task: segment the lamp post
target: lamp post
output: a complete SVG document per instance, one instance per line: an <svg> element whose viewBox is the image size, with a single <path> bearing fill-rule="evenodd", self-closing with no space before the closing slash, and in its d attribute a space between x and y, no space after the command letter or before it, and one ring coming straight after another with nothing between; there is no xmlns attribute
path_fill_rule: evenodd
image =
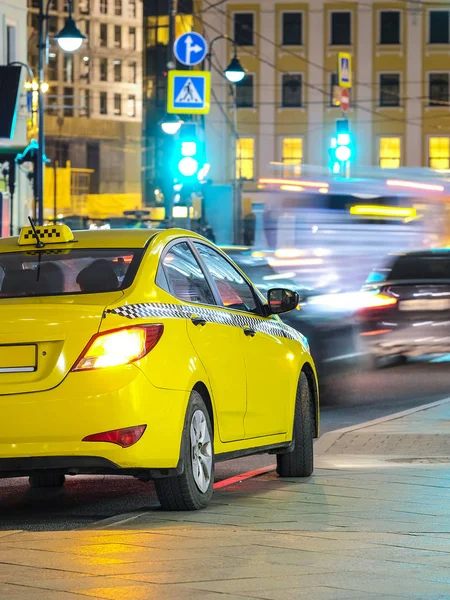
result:
<svg viewBox="0 0 450 600"><path fill-rule="evenodd" d="M237 129L237 112L236 89L236 84L243 80L246 73L237 56L237 44L229 35L220 35L211 40L207 57L209 71L212 72L212 67L213 47L217 41L224 39L233 44L234 55L230 63L224 71L223 75L230 84L230 91L232 99L233 125L234 141L232 168L233 172L232 178L233 182L233 240L235 244L241 243L240 221L242 216L241 203L240 183L236 174L238 141L239 137Z"/></svg>
<svg viewBox="0 0 450 600"><path fill-rule="evenodd" d="M45 144L45 138L44 127L45 123L44 110L44 94L42 88L44 81L44 66L48 60L49 36L48 25L50 4L52 0L39 0L39 11L38 20L39 24L38 37L38 141L36 168L36 194L37 214L38 224L42 225L44 220L44 204L43 200L44 178ZM73 0L68 0L69 8L69 15L66 20L64 27L55 38L63 51L68 52L73 52L79 49L86 38L77 27L72 16L73 4Z"/></svg>

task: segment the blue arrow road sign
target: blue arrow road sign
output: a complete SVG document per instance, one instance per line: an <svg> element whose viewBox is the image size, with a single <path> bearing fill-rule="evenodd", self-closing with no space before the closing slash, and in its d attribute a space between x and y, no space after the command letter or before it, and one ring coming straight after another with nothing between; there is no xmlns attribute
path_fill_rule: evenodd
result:
<svg viewBox="0 0 450 600"><path fill-rule="evenodd" d="M194 32L190 32L182 35L175 40L174 47L174 52L176 57L179 62L187 66L193 66L198 64L203 61L206 56L208 48L207 41L199 34Z"/></svg>
<svg viewBox="0 0 450 600"><path fill-rule="evenodd" d="M169 71L167 112L171 113L188 114L208 114L210 109L210 73L203 71L173 71Z"/></svg>

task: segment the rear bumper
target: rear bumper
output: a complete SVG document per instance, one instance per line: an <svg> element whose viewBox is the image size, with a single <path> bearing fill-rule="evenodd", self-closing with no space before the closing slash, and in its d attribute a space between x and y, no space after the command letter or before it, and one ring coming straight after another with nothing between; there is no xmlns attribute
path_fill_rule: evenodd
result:
<svg viewBox="0 0 450 600"><path fill-rule="evenodd" d="M26 394L0 395L0 477L24 474L43 469L59 470L66 473L122 473L139 474L143 470L157 474L158 470L177 469L179 465L181 440L189 392L155 388L137 366L130 366L108 371L70 373L58 387L51 390ZM105 442L82 442L83 438L91 434L146 424L147 428L142 437L136 444L128 448Z"/></svg>
<svg viewBox="0 0 450 600"><path fill-rule="evenodd" d="M178 474L182 472L183 466L180 462L175 468L167 469L123 468L109 460L98 456L86 456L82 457L76 456L47 456L41 457L0 458L0 478L6 478L27 476L44 472L49 472L73 475L91 475L95 474L102 475L131 475L145 479L151 479L169 476Z"/></svg>

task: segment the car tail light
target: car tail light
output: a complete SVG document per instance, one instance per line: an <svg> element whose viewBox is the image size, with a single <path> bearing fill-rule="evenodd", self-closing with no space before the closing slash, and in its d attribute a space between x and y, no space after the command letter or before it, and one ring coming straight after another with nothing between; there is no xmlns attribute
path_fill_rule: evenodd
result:
<svg viewBox="0 0 450 600"><path fill-rule="evenodd" d="M87 436L81 441L86 442L104 442L116 444L123 448L127 448L137 443L145 431L147 425L138 426L127 428L98 433Z"/></svg>
<svg viewBox="0 0 450 600"><path fill-rule="evenodd" d="M398 302L398 299L394 297L379 293L378 294L368 295L365 298L360 310L364 312L368 311L373 310L383 309L395 306Z"/></svg>
<svg viewBox="0 0 450 600"><path fill-rule="evenodd" d="M74 371L90 370L108 367L126 365L142 358L152 350L158 342L163 332L163 324L152 324L150 325L140 325L113 330L97 334L92 338L72 369Z"/></svg>

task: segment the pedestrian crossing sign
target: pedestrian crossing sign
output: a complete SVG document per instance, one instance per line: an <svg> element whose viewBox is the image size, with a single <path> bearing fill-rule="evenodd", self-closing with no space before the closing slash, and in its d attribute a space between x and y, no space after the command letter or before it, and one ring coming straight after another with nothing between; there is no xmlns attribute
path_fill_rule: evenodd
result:
<svg viewBox="0 0 450 600"><path fill-rule="evenodd" d="M172 70L168 72L168 85L167 112L171 114L208 114L210 110L210 72L206 71L180 70Z"/></svg>

